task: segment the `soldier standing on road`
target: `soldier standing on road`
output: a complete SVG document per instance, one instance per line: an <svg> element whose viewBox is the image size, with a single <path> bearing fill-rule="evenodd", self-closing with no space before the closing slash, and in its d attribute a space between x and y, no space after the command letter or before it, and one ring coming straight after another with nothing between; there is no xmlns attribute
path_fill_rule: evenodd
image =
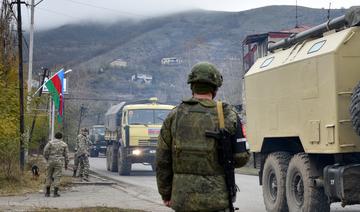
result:
<svg viewBox="0 0 360 212"><path fill-rule="evenodd" d="M240 130L242 135L240 119L235 111L230 105L212 100L216 95L217 90L222 84L222 76L215 66L209 63L199 63L194 66L188 78L188 84L191 84L191 89L193 94L192 98L185 100L170 113L164 122L160 133L156 156L156 173L158 189L165 205L172 208L176 211L233 211L232 202L234 202L234 196L230 196L224 167L220 164L219 141L206 135L207 130L216 131L224 128L237 140L235 136ZM232 151L234 166L237 168L245 165L249 159L249 154L245 149L242 152ZM223 128L219 127L220 122L224 124ZM220 113L218 108L221 108L222 119ZM235 192L236 195L236 186L234 182Z"/></svg>
<svg viewBox="0 0 360 212"><path fill-rule="evenodd" d="M60 181L60 179L62 175L62 168L65 164L65 170L67 169L68 163L69 162L68 157L68 147L66 143L61 140L62 138L62 133L58 132L55 135L55 139L48 142L45 147L44 150L44 156L47 162L47 173L45 185L46 185L46 190L45 197L49 197L50 195L50 189L52 184L54 187L54 197L58 197L60 196L58 192Z"/></svg>
<svg viewBox="0 0 360 212"><path fill-rule="evenodd" d="M74 177L76 177L77 171L79 167L79 161L77 147L75 147L74 161L73 176Z"/></svg>
<svg viewBox="0 0 360 212"><path fill-rule="evenodd" d="M91 143L88 137L88 129L84 128L83 128L77 138L76 148L77 150L75 156L77 157L80 167L79 176L83 179L87 181L88 181L89 173L89 160L88 158L89 154L89 150Z"/></svg>

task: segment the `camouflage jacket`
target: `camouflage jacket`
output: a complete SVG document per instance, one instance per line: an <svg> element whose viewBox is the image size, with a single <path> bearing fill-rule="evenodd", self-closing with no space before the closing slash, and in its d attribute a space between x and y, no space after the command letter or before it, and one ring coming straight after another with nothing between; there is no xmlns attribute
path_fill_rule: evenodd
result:
<svg viewBox="0 0 360 212"><path fill-rule="evenodd" d="M193 98L184 101L170 113L164 122L160 132L156 156L156 173L158 189L163 200L171 200L173 209L177 211L200 211L219 210L228 208L228 194L226 188L224 173L218 162L216 153L212 152L211 146L216 141L207 140L203 131L200 120L202 116L211 116L211 120L214 124L215 128L218 127L218 118L216 108L216 102L211 100L200 100ZM225 127L231 134L235 134L237 127L237 114L230 105L223 103L225 122ZM187 139L195 134L200 138L193 142L196 147L192 150L193 155L189 154L181 160L177 159L178 155L177 147L182 145L181 142L187 142L191 144L191 139ZM201 115L195 120L187 120L181 126L177 122L179 114L188 113L189 110L196 111L198 110ZM236 168L242 166L248 161L249 157L248 153L234 155ZM198 157L199 151L195 151L199 143L210 145L208 154ZM205 158L203 162L193 163L194 158L201 161L201 157ZM180 135L182 140L175 137ZM212 131L217 129L208 129Z"/></svg>
<svg viewBox="0 0 360 212"><path fill-rule="evenodd" d="M79 134L77 138L76 147L76 156L78 157L82 155L89 155L89 151L91 143L89 138L88 137L88 136L81 134Z"/></svg>
<svg viewBox="0 0 360 212"><path fill-rule="evenodd" d="M45 159L49 162L58 162L63 163L64 161L66 165L67 165L69 161L68 156L68 145L64 142L61 140L56 139L49 141L46 145L44 149L44 154L43 152Z"/></svg>

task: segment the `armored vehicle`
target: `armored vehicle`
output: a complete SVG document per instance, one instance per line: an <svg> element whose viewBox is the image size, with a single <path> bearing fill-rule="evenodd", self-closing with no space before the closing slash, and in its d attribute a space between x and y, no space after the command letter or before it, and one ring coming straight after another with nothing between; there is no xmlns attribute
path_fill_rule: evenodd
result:
<svg viewBox="0 0 360 212"><path fill-rule="evenodd" d="M251 149L255 154L256 162L260 167L259 176L263 191L264 202L267 211L319 211L323 212L330 211L330 202L341 202L343 206L360 203L360 136L360 26L360 7L350 8L346 15L334 19L269 46L267 56L258 59L250 69L245 76L245 90L246 124L247 136Z"/></svg>
<svg viewBox="0 0 360 212"><path fill-rule="evenodd" d="M106 154L106 143L104 137L105 129L103 125L93 125L93 126L89 128L89 136L92 144L90 148L90 157L98 157L99 155L99 153Z"/></svg>
<svg viewBox="0 0 360 212"><path fill-rule="evenodd" d="M107 170L120 173L118 175L129 175L131 171L131 163L144 163L152 165L153 169L154 169L156 149L159 133L163 122L168 114L174 107L173 105L159 104L156 98L151 98L148 100L142 100L134 102L122 102L109 108L105 115L105 140L107 144L106 159Z"/></svg>

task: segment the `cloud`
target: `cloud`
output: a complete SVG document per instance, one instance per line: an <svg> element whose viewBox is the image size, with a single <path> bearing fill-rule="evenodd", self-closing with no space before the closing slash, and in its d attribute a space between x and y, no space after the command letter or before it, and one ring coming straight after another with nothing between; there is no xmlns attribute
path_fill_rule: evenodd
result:
<svg viewBox="0 0 360 212"><path fill-rule="evenodd" d="M270 1L262 0L241 1L237 0L183 0L179 1L159 0L101 0L44 0L35 9L35 28L40 29L58 26L64 24L84 21L99 22L108 22L115 21L119 19L142 19L160 15L198 8L210 10L229 11L240 11L265 6L270 5ZM318 1L308 0L297 1L300 6L304 6L318 8L328 8L330 0L320 0ZM332 8L349 7L356 4L359 0L331 0ZM25 12L24 19L24 28L27 29L29 25L30 15L29 8L24 8ZM276 1L276 5L295 5L295 0L280 0Z"/></svg>

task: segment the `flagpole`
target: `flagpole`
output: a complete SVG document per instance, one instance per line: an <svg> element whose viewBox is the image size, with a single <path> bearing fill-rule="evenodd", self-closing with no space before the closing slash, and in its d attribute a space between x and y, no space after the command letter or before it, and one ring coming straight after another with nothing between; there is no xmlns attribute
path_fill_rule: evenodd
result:
<svg viewBox="0 0 360 212"><path fill-rule="evenodd" d="M39 87L37 91L36 89L36 92L31 96L34 97L37 93L37 92L41 91L39 90L43 88L48 80L50 80L60 72L63 71L63 68L61 69L53 75ZM65 73L69 72L69 70L66 72Z"/></svg>
<svg viewBox="0 0 360 212"><path fill-rule="evenodd" d="M52 119L51 127L52 125L51 136L51 140L55 139L54 138L54 126L55 120L54 122L55 118L55 105L56 104L52 103L52 117L51 121Z"/></svg>
<svg viewBox="0 0 360 212"><path fill-rule="evenodd" d="M49 140L52 140L52 99L50 95L49 98Z"/></svg>

